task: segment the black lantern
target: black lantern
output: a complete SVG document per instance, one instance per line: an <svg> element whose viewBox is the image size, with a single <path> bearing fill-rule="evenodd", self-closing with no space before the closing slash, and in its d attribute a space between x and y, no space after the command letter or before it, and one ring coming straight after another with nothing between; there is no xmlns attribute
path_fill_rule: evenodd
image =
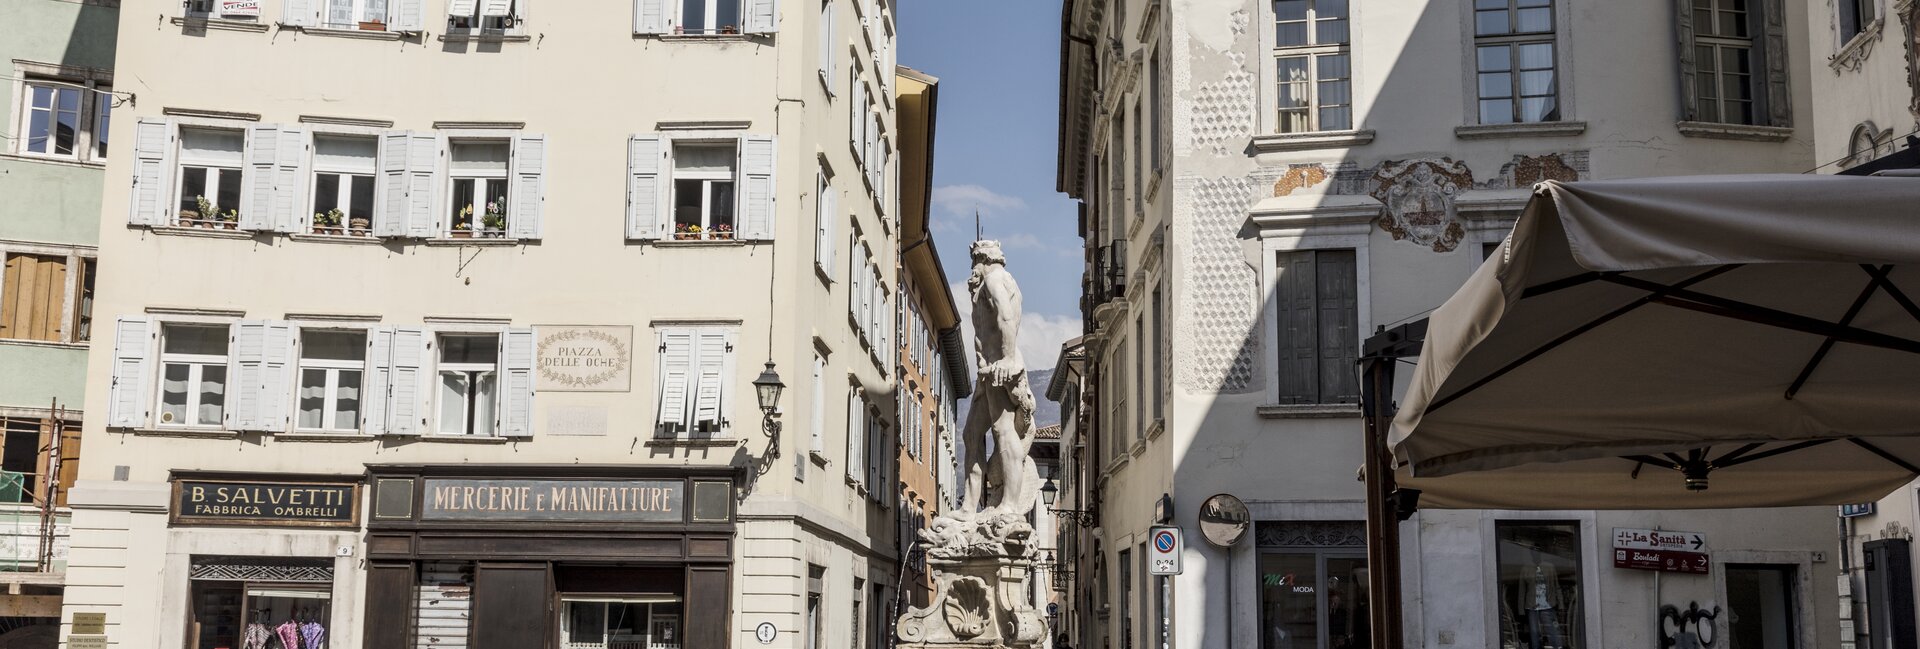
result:
<svg viewBox="0 0 1920 649"><path fill-rule="evenodd" d="M771 417L777 408L780 395L785 386L776 371L774 362L768 360L763 371L752 383L756 388L759 405L765 414Z"/></svg>
<svg viewBox="0 0 1920 649"><path fill-rule="evenodd" d="M1054 480L1046 480L1040 490L1042 499L1045 506L1050 507L1055 503L1059 490Z"/></svg>

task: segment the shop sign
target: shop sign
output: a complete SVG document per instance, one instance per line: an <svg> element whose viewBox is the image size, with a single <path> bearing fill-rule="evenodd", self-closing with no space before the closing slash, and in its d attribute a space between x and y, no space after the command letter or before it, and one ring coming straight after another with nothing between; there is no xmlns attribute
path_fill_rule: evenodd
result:
<svg viewBox="0 0 1920 649"><path fill-rule="evenodd" d="M1868 503L1843 505L1839 506L1839 516L1843 518L1852 518L1872 515L1875 514L1876 503Z"/></svg>
<svg viewBox="0 0 1920 649"><path fill-rule="evenodd" d="M1181 555L1184 544L1180 528L1169 526L1154 526L1150 532L1149 575L1164 576L1178 575L1182 573Z"/></svg>
<svg viewBox="0 0 1920 649"><path fill-rule="evenodd" d="M570 480L426 478L421 501L421 521L560 522L589 522L612 523L654 522L678 523L685 520L685 482L681 480Z"/></svg>
<svg viewBox="0 0 1920 649"><path fill-rule="evenodd" d="M629 392L631 379L633 327L629 326L535 326L536 366L539 376L538 389L542 391L601 392Z"/></svg>
<svg viewBox="0 0 1920 649"><path fill-rule="evenodd" d="M354 483L280 482L204 480L177 480L175 484L174 524L212 524L221 525L254 524L335 527L356 527L359 485Z"/></svg>
<svg viewBox="0 0 1920 649"><path fill-rule="evenodd" d="M260 16L261 0L220 0L219 9L220 16Z"/></svg>
<svg viewBox="0 0 1920 649"><path fill-rule="evenodd" d="M102 612L77 612L72 615L71 632L75 634L99 635L106 633L105 629L107 614Z"/></svg>
<svg viewBox="0 0 1920 649"><path fill-rule="evenodd" d="M1613 541L1614 563L1616 568L1648 570L1694 574L1709 574L1710 561L1706 539L1702 533L1622 528L1615 528Z"/></svg>
<svg viewBox="0 0 1920 649"><path fill-rule="evenodd" d="M67 636L66 646L70 649L108 649L107 635L91 634L87 635L71 634Z"/></svg>

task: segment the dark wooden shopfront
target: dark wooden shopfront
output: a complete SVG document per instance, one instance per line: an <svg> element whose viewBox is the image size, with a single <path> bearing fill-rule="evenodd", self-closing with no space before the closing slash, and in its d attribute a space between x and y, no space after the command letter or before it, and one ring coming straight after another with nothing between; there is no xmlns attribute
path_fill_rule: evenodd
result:
<svg viewBox="0 0 1920 649"><path fill-rule="evenodd" d="M725 649L729 643L736 473L731 468L697 469L592 466L376 465L369 470L368 565L365 647L369 649L413 649L422 635L445 632L470 649L552 649L559 646L563 624L581 625L582 615L563 620L568 595L599 602L616 593L670 604L673 617L651 631L667 634L678 649ZM460 607L450 623L447 607Z"/></svg>

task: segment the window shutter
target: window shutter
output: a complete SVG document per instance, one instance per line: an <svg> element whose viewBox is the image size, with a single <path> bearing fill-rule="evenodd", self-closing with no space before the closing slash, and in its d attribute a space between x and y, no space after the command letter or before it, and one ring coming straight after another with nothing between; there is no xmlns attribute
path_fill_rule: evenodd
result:
<svg viewBox="0 0 1920 649"><path fill-rule="evenodd" d="M1679 43L1676 49L1678 56L1678 69L1682 102L1681 111L1681 119L1687 121L1698 120L1698 98L1696 48L1693 18L1692 3L1687 3L1675 3L1676 32Z"/></svg>
<svg viewBox="0 0 1920 649"><path fill-rule="evenodd" d="M305 232L311 219L307 197L310 142L309 132L302 128L290 127L281 129L277 140L276 165L273 170L275 191L272 206L271 220L274 231L284 233Z"/></svg>
<svg viewBox="0 0 1920 649"><path fill-rule="evenodd" d="M516 136L512 157L513 169L511 193L512 210L509 214L510 236L520 239L540 239L543 233L544 169L547 156L547 144L543 135L523 135Z"/></svg>
<svg viewBox="0 0 1920 649"><path fill-rule="evenodd" d="M432 238L438 233L439 221L435 212L436 197L441 187L443 153L446 147L444 139L430 133L409 132L408 156L406 173L407 191L406 236L413 238Z"/></svg>
<svg viewBox="0 0 1920 649"><path fill-rule="evenodd" d="M394 330L389 327L368 330L368 345L361 402L364 411L362 421L364 433L372 435L384 434L386 427L386 418L391 370L391 353Z"/></svg>
<svg viewBox="0 0 1920 649"><path fill-rule="evenodd" d="M825 380L826 367L824 359L816 351L813 360L811 389L813 394L810 422L811 444L810 448L813 452L824 454L826 450L824 441L825 427L826 385Z"/></svg>
<svg viewBox="0 0 1920 649"><path fill-rule="evenodd" d="M666 0L636 0L635 7L634 32L640 34L665 34L668 30L667 7Z"/></svg>
<svg viewBox="0 0 1920 649"><path fill-rule="evenodd" d="M391 3L389 29L398 32L419 32L424 29L425 17L425 11L424 7L426 0L389 0Z"/></svg>
<svg viewBox="0 0 1920 649"><path fill-rule="evenodd" d="M1320 402L1325 403L1358 403L1360 394L1357 372L1357 350L1358 346L1356 256L1352 250L1325 250L1316 252L1317 299L1318 305L1319 384Z"/></svg>
<svg viewBox="0 0 1920 649"><path fill-rule="evenodd" d="M1318 350L1316 288L1314 250L1280 253L1277 283L1278 371L1279 403L1311 403L1317 400L1318 376L1317 364Z"/></svg>
<svg viewBox="0 0 1920 649"><path fill-rule="evenodd" d="M698 330L695 357L698 369L694 393L694 425L711 424L716 431L724 422L724 393L726 362L731 350L729 335L725 330L709 328Z"/></svg>
<svg viewBox="0 0 1920 649"><path fill-rule="evenodd" d="M777 0L745 0L747 13L746 18L746 32L752 34L768 34L777 32L778 14Z"/></svg>
<svg viewBox="0 0 1920 649"><path fill-rule="evenodd" d="M659 359L659 406L658 423L667 428L665 432L676 432L687 424L687 410L689 379L692 369L694 345L694 331L689 329L667 329L660 332Z"/></svg>
<svg viewBox="0 0 1920 649"><path fill-rule="evenodd" d="M1793 126L1791 112L1792 96L1789 84L1789 53L1784 18L1785 11L1782 0L1762 0L1759 21L1761 35L1757 40L1760 47L1755 53L1760 60L1754 62L1754 67L1758 67L1765 80L1765 125L1776 127L1789 127ZM1762 108L1755 107L1757 122Z"/></svg>
<svg viewBox="0 0 1920 649"><path fill-rule="evenodd" d="M739 166L743 188L739 196L740 206L738 212L742 218L741 237L747 240L769 240L773 238L775 210L775 175L777 148L775 137L749 135L740 139Z"/></svg>
<svg viewBox="0 0 1920 649"><path fill-rule="evenodd" d="M276 172L278 165L280 130L278 125L251 125L247 130L244 171L239 223L241 229L252 231L270 231L274 228L273 208L274 204Z"/></svg>
<svg viewBox="0 0 1920 649"><path fill-rule="evenodd" d="M478 2L475 0L449 0L448 9L448 13L449 17L462 16L473 16L476 12ZM494 0L488 0L490 4Z"/></svg>
<svg viewBox="0 0 1920 649"><path fill-rule="evenodd" d="M482 0L480 7L482 17L506 17L511 15L512 4L512 0Z"/></svg>
<svg viewBox="0 0 1920 649"><path fill-rule="evenodd" d="M385 433L396 435L418 435L424 432L423 414L430 381L427 370L430 348L428 336L424 330L415 328L394 328L392 332L387 378L388 383Z"/></svg>
<svg viewBox="0 0 1920 649"><path fill-rule="evenodd" d="M137 428L146 424L150 406L148 397L151 380L151 362L154 356L157 325L151 317L121 317L116 322L116 334L108 410L108 426L120 428Z"/></svg>
<svg viewBox="0 0 1920 649"><path fill-rule="evenodd" d="M855 387L849 386L846 415L847 431L846 476L856 482L861 480L865 461L863 432L864 428L862 421L859 390Z"/></svg>
<svg viewBox="0 0 1920 649"><path fill-rule="evenodd" d="M864 111L867 109L866 84L860 79L858 66L856 66L852 75L852 98L848 103L850 116L849 143L855 154L856 160L863 166L865 152L864 147L865 135L864 131L866 123Z"/></svg>
<svg viewBox="0 0 1920 649"><path fill-rule="evenodd" d="M316 24L318 15L315 0L286 0L283 6L283 13L280 24L290 26L312 26Z"/></svg>
<svg viewBox="0 0 1920 649"><path fill-rule="evenodd" d="M821 23L819 27L821 43L819 72L830 90L834 84L835 57L834 53L836 48L834 40L835 22L834 0L822 0Z"/></svg>
<svg viewBox="0 0 1920 649"><path fill-rule="evenodd" d="M382 134L379 140L379 202L374 217L374 230L376 235L382 237L401 237L406 235L408 178L407 169L411 140L405 131L395 131Z"/></svg>
<svg viewBox="0 0 1920 649"><path fill-rule="evenodd" d="M167 223L172 210L169 200L172 192L173 157L176 128L172 120L143 118L137 121L134 144L133 177L133 195L130 206L129 225L153 226Z"/></svg>
<svg viewBox="0 0 1920 649"><path fill-rule="evenodd" d="M291 428L290 405L294 389L293 373L296 354L297 329L289 323L269 321L265 324L261 372L261 380L259 384L259 418L261 430L273 432L288 432Z"/></svg>
<svg viewBox="0 0 1920 649"><path fill-rule="evenodd" d="M496 427L504 437L531 437L533 433L532 421L535 390L534 364L535 342L533 330L529 328L509 329L503 334L500 358L500 392L502 401L499 410L501 420Z"/></svg>
<svg viewBox="0 0 1920 649"><path fill-rule="evenodd" d="M236 430L261 431L284 429L284 404L279 410L280 420L273 420L274 413L268 404L279 396L274 389L289 387L285 378L274 376L285 372L291 351L290 325L260 320L243 320L230 325L231 338L227 390L229 405L225 412L226 427Z"/></svg>
<svg viewBox="0 0 1920 649"><path fill-rule="evenodd" d="M864 417L869 447L867 455L867 483L869 490L869 498L876 503L881 502L884 487L882 465L885 461L883 431L877 418L869 408ZM863 409L868 406L863 402Z"/></svg>
<svg viewBox="0 0 1920 649"><path fill-rule="evenodd" d="M659 238L661 233L660 204L665 195L663 167L664 155L662 138L656 134L631 136L629 142L627 224L627 239L648 240Z"/></svg>

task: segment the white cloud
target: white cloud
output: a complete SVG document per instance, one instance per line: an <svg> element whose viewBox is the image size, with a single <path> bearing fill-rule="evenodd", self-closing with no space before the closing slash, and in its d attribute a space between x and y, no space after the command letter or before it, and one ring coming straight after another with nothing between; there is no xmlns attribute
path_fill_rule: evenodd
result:
<svg viewBox="0 0 1920 649"><path fill-rule="evenodd" d="M950 185L935 187L932 192L931 201L940 211L953 216L969 216L977 209L983 214L989 214L1024 209L1026 205L1024 201L1017 197L998 193L979 185Z"/></svg>
<svg viewBox="0 0 1920 649"><path fill-rule="evenodd" d="M1023 315L1018 336L1018 345L1029 370L1051 369L1056 362L1062 345L1066 341L1082 334L1081 320L1075 315L1052 315L1027 311ZM974 334L971 316L972 303L965 282L955 282L950 287L956 298L965 343L970 353L974 350Z"/></svg>
<svg viewBox="0 0 1920 649"><path fill-rule="evenodd" d="M1029 232L1017 232L997 238L1006 248L1025 248L1038 249L1043 247L1039 239ZM996 238L990 235L989 238Z"/></svg>

